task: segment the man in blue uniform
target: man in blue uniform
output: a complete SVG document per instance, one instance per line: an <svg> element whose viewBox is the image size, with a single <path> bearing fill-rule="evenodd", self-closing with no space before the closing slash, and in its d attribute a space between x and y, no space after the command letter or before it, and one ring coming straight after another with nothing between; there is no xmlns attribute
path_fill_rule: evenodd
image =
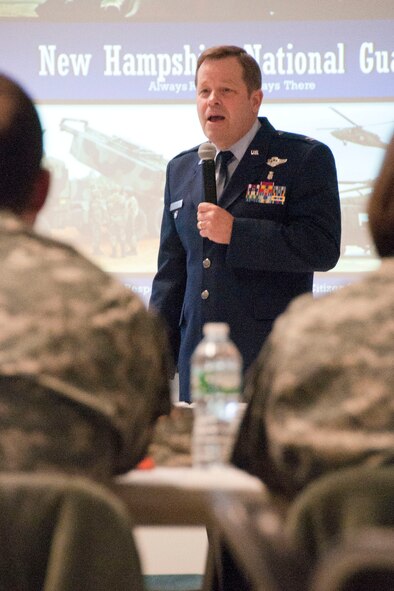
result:
<svg viewBox="0 0 394 591"><path fill-rule="evenodd" d="M257 62L241 48L230 46L209 48L199 56L196 77L198 115L204 134L215 146L217 153L231 151L226 180L218 176L218 205L204 201L203 173L197 147L180 154L168 164L157 273L152 286L151 306L157 309L167 321L174 358L179 372L180 400L190 401L189 384L190 357L201 338L203 323L216 321L229 323L233 340L242 353L245 371L255 359L272 327L273 322L295 296L312 290L314 271L327 271L336 265L340 251L340 209L335 162L330 149L320 142L303 136L276 130L265 117L257 117L263 96L261 88L261 73Z"/></svg>

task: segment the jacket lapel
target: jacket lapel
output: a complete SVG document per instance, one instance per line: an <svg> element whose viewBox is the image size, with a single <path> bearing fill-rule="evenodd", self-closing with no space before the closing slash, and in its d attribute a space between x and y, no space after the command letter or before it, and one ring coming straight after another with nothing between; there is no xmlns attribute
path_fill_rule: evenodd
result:
<svg viewBox="0 0 394 591"><path fill-rule="evenodd" d="M203 172L202 163L198 157L197 158L196 162L191 171L190 180L190 194L193 202L196 208L198 207L198 204L204 200L204 191Z"/></svg>

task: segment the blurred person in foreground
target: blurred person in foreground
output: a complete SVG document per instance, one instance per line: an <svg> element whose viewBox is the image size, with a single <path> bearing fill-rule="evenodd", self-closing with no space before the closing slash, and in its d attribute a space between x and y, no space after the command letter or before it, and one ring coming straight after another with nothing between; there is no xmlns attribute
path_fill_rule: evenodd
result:
<svg viewBox="0 0 394 591"><path fill-rule="evenodd" d="M207 49L198 58L196 72L197 109L202 131L214 146L218 204L207 202L204 192L203 172L197 146L178 155L168 163L157 272L153 281L150 305L159 311L167 322L174 359L179 373L180 400L190 401L189 380L190 357L202 337L202 327L207 322L225 322L230 325L231 337L241 353L245 371L256 358L277 317L294 297L312 290L314 271L329 271L339 259L341 224L337 178L334 158L329 148L320 142L303 135L276 130L266 117L257 117L263 99L261 70L255 59L243 49L235 46L220 46ZM226 168L218 164L226 155L230 157Z"/></svg>
<svg viewBox="0 0 394 591"><path fill-rule="evenodd" d="M234 450L233 461L236 465L261 478L271 490L291 499L309 482L327 472L362 464L372 466L394 464L394 140L393 136L368 206L370 231L382 263L376 271L368 273L363 280L315 300L308 294L296 299L276 322L272 332L248 377L245 389L249 403Z"/></svg>
<svg viewBox="0 0 394 591"><path fill-rule="evenodd" d="M38 213L45 203L50 182L50 173L42 167L43 147L41 124L33 102L20 85L6 76L0 74L0 255L3 263L0 281L0 471L57 471L80 473L102 481L134 467L145 454L156 418L170 409L168 376L167 343L160 320L147 310L139 298L71 247L38 234L32 228Z"/></svg>

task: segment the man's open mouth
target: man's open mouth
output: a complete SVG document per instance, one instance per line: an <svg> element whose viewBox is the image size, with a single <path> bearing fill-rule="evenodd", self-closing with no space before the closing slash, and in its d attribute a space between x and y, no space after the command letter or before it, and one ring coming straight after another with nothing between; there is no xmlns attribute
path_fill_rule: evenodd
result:
<svg viewBox="0 0 394 591"><path fill-rule="evenodd" d="M208 121L212 122L216 122L219 121L224 120L224 116L218 115L213 115L208 117Z"/></svg>

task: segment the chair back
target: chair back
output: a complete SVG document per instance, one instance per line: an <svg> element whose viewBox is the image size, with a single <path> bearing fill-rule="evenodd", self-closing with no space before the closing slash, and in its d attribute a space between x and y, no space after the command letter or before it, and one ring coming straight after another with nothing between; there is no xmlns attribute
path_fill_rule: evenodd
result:
<svg viewBox="0 0 394 591"><path fill-rule="evenodd" d="M352 468L321 477L306 488L289 508L285 516L272 499L255 496L251 498L225 491L214 492L207 498L211 516L211 526L209 530L209 549L203 591L300 591L394 591L394 465L380 468Z"/></svg>
<svg viewBox="0 0 394 591"><path fill-rule="evenodd" d="M143 591L143 579L138 555L134 541L131 521L122 502L102 485L81 477L72 477L61 474L35 473L0 473L0 591Z"/></svg>
<svg viewBox="0 0 394 591"><path fill-rule="evenodd" d="M363 466L349 468L325 475L310 484L295 500L288 513L286 524L287 534L299 552L302 552L310 568L311 577L310 586L311 591L371 591L377 589L381 591L392 591L394 587L394 465L371 467Z"/></svg>
<svg viewBox="0 0 394 591"><path fill-rule="evenodd" d="M203 591L289 591L305 591L304 587L303 566L284 538L283 519L280 511L267 499L256 495L250 496L223 490L210 493L208 500L211 522L208 532L209 544L208 557L204 580Z"/></svg>
<svg viewBox="0 0 394 591"><path fill-rule="evenodd" d="M294 544L304 552L312 563L333 545L345 541L348 534L365 527L394 527L394 465L388 465L374 468L363 466L343 469L336 472L325 475L314 481L300 493L289 509L286 523L287 533Z"/></svg>
<svg viewBox="0 0 394 591"><path fill-rule="evenodd" d="M349 535L346 541L335 545L318 560L316 567L311 578L311 591L393 591L394 587L394 528L370 527L355 531L353 535Z"/></svg>

